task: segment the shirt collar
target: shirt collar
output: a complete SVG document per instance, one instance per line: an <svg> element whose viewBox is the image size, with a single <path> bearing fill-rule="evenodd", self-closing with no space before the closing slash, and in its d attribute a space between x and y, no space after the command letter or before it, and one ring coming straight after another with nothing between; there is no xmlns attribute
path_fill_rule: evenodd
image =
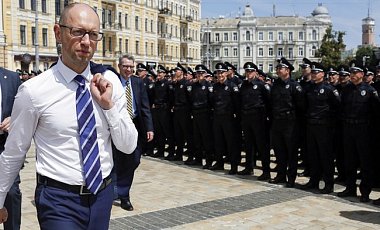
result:
<svg viewBox="0 0 380 230"><path fill-rule="evenodd" d="M66 81L68 83L72 81L78 74L79 73L77 73L68 67L62 62L61 58L60 57L59 59L56 66L57 66L58 72L60 72L60 73ZM89 62L86 68L80 75L81 75L89 82L92 76L90 70L90 64Z"/></svg>

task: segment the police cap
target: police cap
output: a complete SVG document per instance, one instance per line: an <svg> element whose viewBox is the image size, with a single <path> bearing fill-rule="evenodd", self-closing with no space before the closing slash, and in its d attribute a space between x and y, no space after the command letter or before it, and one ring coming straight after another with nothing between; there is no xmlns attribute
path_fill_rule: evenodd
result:
<svg viewBox="0 0 380 230"><path fill-rule="evenodd" d="M163 72L167 74L169 71L162 65L158 65L157 69L157 73L162 73Z"/></svg>
<svg viewBox="0 0 380 230"><path fill-rule="evenodd" d="M215 71L227 71L227 66L223 63L217 63L215 66Z"/></svg>
<svg viewBox="0 0 380 230"><path fill-rule="evenodd" d="M252 62L246 62L243 67L245 70L252 70L257 71L258 69L256 65Z"/></svg>
<svg viewBox="0 0 380 230"><path fill-rule="evenodd" d="M140 71L147 70L147 67L142 63L138 63L136 67L137 70Z"/></svg>
<svg viewBox="0 0 380 230"><path fill-rule="evenodd" d="M303 58L303 60L302 64L298 65L302 68L312 67L311 66L312 62L308 59L307 58Z"/></svg>
<svg viewBox="0 0 380 230"><path fill-rule="evenodd" d="M198 72L206 72L207 67L201 64L195 66L195 71Z"/></svg>
<svg viewBox="0 0 380 230"><path fill-rule="evenodd" d="M324 66L320 63L316 62L312 62L310 67L312 72L316 73L320 72L324 72Z"/></svg>
<svg viewBox="0 0 380 230"><path fill-rule="evenodd" d="M276 67L277 68L287 68L291 71L290 72L294 70L294 66L291 64L289 62L286 58L282 57L280 57L282 58L277 60L278 64Z"/></svg>
<svg viewBox="0 0 380 230"><path fill-rule="evenodd" d="M231 69L235 71L236 71L236 67L230 63L226 61L225 63L224 61L225 66L226 64L227 70L231 70Z"/></svg>

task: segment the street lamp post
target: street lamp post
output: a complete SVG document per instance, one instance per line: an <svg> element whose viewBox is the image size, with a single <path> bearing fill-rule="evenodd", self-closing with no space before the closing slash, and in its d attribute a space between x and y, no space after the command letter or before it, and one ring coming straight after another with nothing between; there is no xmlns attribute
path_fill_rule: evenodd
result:
<svg viewBox="0 0 380 230"><path fill-rule="evenodd" d="M38 21L38 0L36 0L35 3L36 4L35 9L35 32L36 30L35 37L35 70L33 70L37 73L39 69L39 38Z"/></svg>

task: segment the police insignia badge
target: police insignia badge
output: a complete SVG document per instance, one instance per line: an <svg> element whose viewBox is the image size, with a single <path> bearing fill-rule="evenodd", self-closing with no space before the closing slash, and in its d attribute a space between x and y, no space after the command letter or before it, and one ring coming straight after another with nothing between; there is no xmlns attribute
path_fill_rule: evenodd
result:
<svg viewBox="0 0 380 230"><path fill-rule="evenodd" d="M366 95L366 91L364 90L361 91L361 96L365 96Z"/></svg>
<svg viewBox="0 0 380 230"><path fill-rule="evenodd" d="M237 86L235 86L234 88L233 86L233 91L236 92L240 91L239 90Z"/></svg>
<svg viewBox="0 0 380 230"><path fill-rule="evenodd" d="M296 86L296 90L300 92L302 92L302 90L301 86Z"/></svg>
<svg viewBox="0 0 380 230"><path fill-rule="evenodd" d="M255 91L257 89L257 85L254 85L253 88Z"/></svg>
<svg viewBox="0 0 380 230"><path fill-rule="evenodd" d="M320 89L319 93L322 94L324 93L324 89Z"/></svg>
<svg viewBox="0 0 380 230"><path fill-rule="evenodd" d="M270 86L267 84L265 84L265 89L269 91L270 90Z"/></svg>
<svg viewBox="0 0 380 230"><path fill-rule="evenodd" d="M161 86L162 88L164 85L164 83L162 83Z"/></svg>
<svg viewBox="0 0 380 230"><path fill-rule="evenodd" d="M187 86L187 91L190 91L188 92L192 91L192 86Z"/></svg>
<svg viewBox="0 0 380 230"><path fill-rule="evenodd" d="M227 91L229 89L228 85L227 87L226 85L224 89Z"/></svg>
<svg viewBox="0 0 380 230"><path fill-rule="evenodd" d="M203 85L201 89L204 90L205 90L206 87L204 86Z"/></svg>
<svg viewBox="0 0 380 230"><path fill-rule="evenodd" d="M284 87L287 89L289 89L290 85L288 84Z"/></svg>
<svg viewBox="0 0 380 230"><path fill-rule="evenodd" d="M213 90L213 87L211 86L212 87L208 87L209 92L211 92L212 94Z"/></svg>
<svg viewBox="0 0 380 230"><path fill-rule="evenodd" d="M338 97L339 95L339 94L338 90L335 90L333 91L334 95Z"/></svg>
<svg viewBox="0 0 380 230"><path fill-rule="evenodd" d="M180 85L181 90L183 87L183 85Z"/></svg>
<svg viewBox="0 0 380 230"><path fill-rule="evenodd" d="M149 84L149 88L152 89L154 86L154 84Z"/></svg>

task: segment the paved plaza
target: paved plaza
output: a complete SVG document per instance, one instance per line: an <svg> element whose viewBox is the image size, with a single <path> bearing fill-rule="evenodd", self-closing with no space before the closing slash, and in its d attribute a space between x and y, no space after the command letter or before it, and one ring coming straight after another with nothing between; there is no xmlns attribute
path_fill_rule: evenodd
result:
<svg viewBox="0 0 380 230"><path fill-rule="evenodd" d="M133 188L131 192L131 201L136 209L131 212L121 210L119 201L114 203L110 230L141 229L260 229L329 229L333 230L342 229L380 229L380 209L370 203L366 204L359 203L358 198L342 199L337 197L335 193L331 195L322 195L316 192L306 192L299 189L289 188L264 182L257 181L257 177L262 172L256 169L253 176L229 176L226 171L215 171L204 170L199 167L192 167L186 166L179 162L171 162L143 156L142 162L137 172ZM39 228L33 203L35 180L35 156L32 149L26 159L27 163L21 173L23 198L22 211L22 229L34 230ZM380 197L380 191L375 191L371 194L370 199L376 199ZM305 183L308 178L298 178L297 183ZM344 190L342 186L336 185L335 192Z"/></svg>

